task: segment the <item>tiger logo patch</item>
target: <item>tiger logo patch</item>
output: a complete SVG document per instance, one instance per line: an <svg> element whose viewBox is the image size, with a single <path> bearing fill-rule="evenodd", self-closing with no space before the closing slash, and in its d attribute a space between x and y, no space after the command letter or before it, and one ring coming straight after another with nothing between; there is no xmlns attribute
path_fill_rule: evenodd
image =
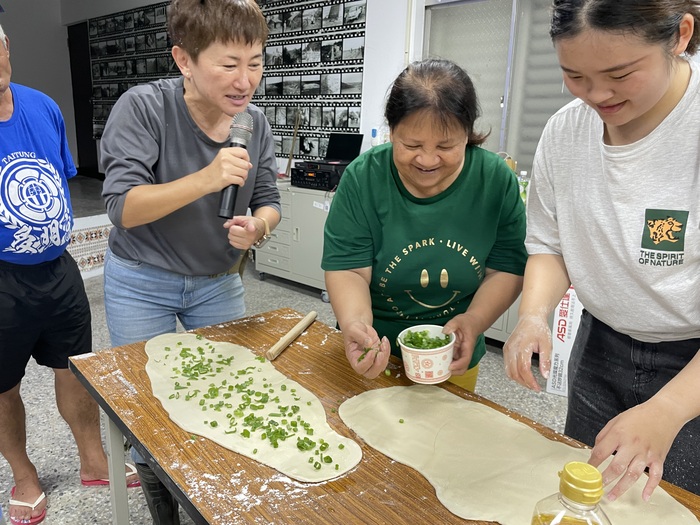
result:
<svg viewBox="0 0 700 525"><path fill-rule="evenodd" d="M674 234L682 231L683 224L669 215L666 219L647 220L647 226L649 230L649 234L650 238L655 245L657 245L664 241L676 243L679 239L674 236Z"/></svg>

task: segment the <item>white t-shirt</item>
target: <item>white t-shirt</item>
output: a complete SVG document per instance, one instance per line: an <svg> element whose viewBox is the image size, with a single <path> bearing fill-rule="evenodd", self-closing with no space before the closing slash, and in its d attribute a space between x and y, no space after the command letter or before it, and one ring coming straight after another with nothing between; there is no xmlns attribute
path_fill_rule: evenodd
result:
<svg viewBox="0 0 700 525"><path fill-rule="evenodd" d="M538 144L528 199L528 228L526 244L529 254L558 254L563 256L572 283L582 304L592 315L617 331L646 342L681 340L700 337L700 63L690 61L692 73L688 89L679 103L660 125L647 136L631 145L611 146L603 144L603 123L595 111L580 100L572 101L551 117Z"/></svg>

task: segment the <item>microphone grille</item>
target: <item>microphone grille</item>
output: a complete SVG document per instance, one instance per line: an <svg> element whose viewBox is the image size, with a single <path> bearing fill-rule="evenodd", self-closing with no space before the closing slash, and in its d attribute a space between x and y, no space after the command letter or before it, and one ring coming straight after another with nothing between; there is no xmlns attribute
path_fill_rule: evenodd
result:
<svg viewBox="0 0 700 525"><path fill-rule="evenodd" d="M234 115L230 128L230 141L246 144L251 139L253 131L253 120L251 115L245 111Z"/></svg>

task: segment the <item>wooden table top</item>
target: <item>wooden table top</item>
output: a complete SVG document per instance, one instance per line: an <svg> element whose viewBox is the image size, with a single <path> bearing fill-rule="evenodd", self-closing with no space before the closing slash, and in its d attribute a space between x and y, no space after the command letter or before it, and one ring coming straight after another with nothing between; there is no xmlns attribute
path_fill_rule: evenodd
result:
<svg viewBox="0 0 700 525"><path fill-rule="evenodd" d="M141 446L158 462L157 472L166 474L172 481L170 487L196 522L221 525L243 523L377 524L464 523L486 524L491 522L463 520L449 512L437 499L434 489L423 476L411 468L395 462L367 445L344 425L338 414L338 407L345 400L373 388L412 384L398 368L400 361L392 362L401 373L369 380L355 373L345 359L341 333L317 321L273 362L275 367L316 395L325 408L329 425L339 433L355 439L362 448L363 458L358 467L338 479L314 484L296 482L273 469L185 431L171 421L159 402L152 396L150 382L145 369L147 359L143 342L101 351L91 356L71 360L71 367L109 416L141 451ZM304 316L292 309L280 309L225 324L195 331L213 341L227 341L245 346L262 355ZM533 427L546 437L578 446L577 442L498 405L446 382L442 387L463 398L483 403ZM663 482L665 489L700 518L700 497Z"/></svg>

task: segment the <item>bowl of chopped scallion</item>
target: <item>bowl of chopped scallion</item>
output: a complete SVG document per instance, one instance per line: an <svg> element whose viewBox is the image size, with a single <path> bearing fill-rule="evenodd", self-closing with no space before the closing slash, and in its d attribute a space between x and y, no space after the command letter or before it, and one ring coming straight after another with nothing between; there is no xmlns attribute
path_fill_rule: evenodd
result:
<svg viewBox="0 0 700 525"><path fill-rule="evenodd" d="M433 384L443 382L451 376L449 366L452 361L455 338L454 334L442 334L443 327L438 325L418 325L404 330L399 334L397 340L402 352L402 357L406 374L413 382L425 384Z"/></svg>

